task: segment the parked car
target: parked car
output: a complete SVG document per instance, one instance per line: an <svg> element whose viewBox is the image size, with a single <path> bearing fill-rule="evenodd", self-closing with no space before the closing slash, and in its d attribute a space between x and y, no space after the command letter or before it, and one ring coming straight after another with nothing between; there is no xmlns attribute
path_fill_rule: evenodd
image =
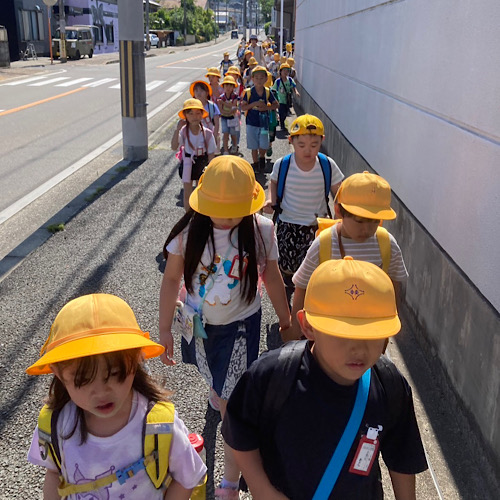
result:
<svg viewBox="0 0 500 500"><path fill-rule="evenodd" d="M65 30L66 50L66 54L68 58L77 60L86 55L90 58L92 58L94 50L94 41L92 35L92 27L88 26L67 26ZM53 54L54 52L56 58L60 56L60 29L57 29L52 40Z"/></svg>
<svg viewBox="0 0 500 500"><path fill-rule="evenodd" d="M231 33L231 39L238 39L239 37L238 30L232 30Z"/></svg>
<svg viewBox="0 0 500 500"><path fill-rule="evenodd" d="M149 35L150 39L150 44L151 48L153 45L154 47L158 48L159 42L159 37L155 34L154 33L150 33ZM147 36L148 35L144 34L144 41L145 47L147 50Z"/></svg>

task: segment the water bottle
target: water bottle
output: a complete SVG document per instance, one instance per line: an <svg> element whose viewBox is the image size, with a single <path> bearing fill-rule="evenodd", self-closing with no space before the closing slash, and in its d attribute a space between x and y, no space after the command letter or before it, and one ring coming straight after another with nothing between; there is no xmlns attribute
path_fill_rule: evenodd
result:
<svg viewBox="0 0 500 500"><path fill-rule="evenodd" d="M206 464L206 451L204 447L204 440L202 436L192 432L189 436L189 440L191 444L199 454L205 464ZM205 475L200 484L194 488L190 498L192 500L206 500L206 488L207 476Z"/></svg>

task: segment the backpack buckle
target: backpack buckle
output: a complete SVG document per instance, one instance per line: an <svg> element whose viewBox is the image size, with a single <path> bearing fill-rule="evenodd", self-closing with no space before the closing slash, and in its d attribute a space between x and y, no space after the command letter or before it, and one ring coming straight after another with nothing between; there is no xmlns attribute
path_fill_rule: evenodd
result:
<svg viewBox="0 0 500 500"><path fill-rule="evenodd" d="M120 485L124 484L126 480L132 477L145 468L146 466L144 462L144 457L143 457L131 465L125 468L116 471L116 476L118 481Z"/></svg>

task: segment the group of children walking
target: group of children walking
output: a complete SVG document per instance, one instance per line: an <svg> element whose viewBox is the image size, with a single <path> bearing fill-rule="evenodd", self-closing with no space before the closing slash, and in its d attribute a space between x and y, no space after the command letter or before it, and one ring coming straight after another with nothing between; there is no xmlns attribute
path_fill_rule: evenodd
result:
<svg viewBox="0 0 500 500"><path fill-rule="evenodd" d="M289 127L289 140L294 152L274 162L267 194L255 178L256 168L267 149L262 115L277 108L276 98L266 85L267 71L258 66L252 70L253 87L242 96L236 79L229 80L229 66L219 91L219 80L193 82L190 90L193 98L185 101L171 147L182 150L185 214L173 227L163 247L167 261L159 295L159 344L151 341L124 300L109 294L86 295L69 302L57 315L39 360L26 370L30 375L53 374L48 402L40 414L27 459L47 469L43 498L99 498L145 498L188 499L205 478L206 467L188 439L188 432L165 393L143 367L144 360L158 356L166 366L175 364L174 333L182 331L181 349L182 361L195 365L209 387L209 404L221 413L224 444L224 472L214 498L238 500L241 473L255 499L382 499L383 495L378 458L380 452L388 468L397 500L415 499L415 475L427 467L415 415L410 386L384 353L389 339L401 329L397 308L401 284L408 276L398 243L380 224L395 218L389 183L377 175L363 171L345 178L334 160L319 152L324 139L324 124L316 117L308 114L297 117ZM259 357L262 282L276 314L284 346ZM235 119L239 110L247 113L247 135L251 145L253 165L235 154L216 155L218 129L222 128L224 153L231 137L234 146L239 134ZM330 212L329 195L334 199L334 215ZM274 222L259 212L274 214ZM217 67L207 73L215 78Z"/></svg>

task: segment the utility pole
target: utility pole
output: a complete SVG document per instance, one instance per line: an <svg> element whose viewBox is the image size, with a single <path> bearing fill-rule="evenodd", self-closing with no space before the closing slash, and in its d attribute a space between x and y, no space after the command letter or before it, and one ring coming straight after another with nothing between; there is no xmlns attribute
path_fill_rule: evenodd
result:
<svg viewBox="0 0 500 500"><path fill-rule="evenodd" d="M125 160L132 161L141 161L148 158L148 134L147 129L145 71L143 24L144 15L143 0L118 0L119 43L120 47L120 78L123 144L123 155Z"/></svg>
<svg viewBox="0 0 500 500"><path fill-rule="evenodd" d="M280 17L280 55L283 54L283 41L284 31L283 25L284 5L284 0L281 0Z"/></svg>
<svg viewBox="0 0 500 500"><path fill-rule="evenodd" d="M148 50L149 50L151 46L149 34L149 30L150 26L149 25L149 21L150 5L149 0L145 0L146 10L145 14L146 16L146 42Z"/></svg>
<svg viewBox="0 0 500 500"><path fill-rule="evenodd" d="M183 0L183 4L184 22L184 46L188 45L187 44L187 11L186 0Z"/></svg>
<svg viewBox="0 0 500 500"><path fill-rule="evenodd" d="M59 18L60 40L60 63L66 63L67 61L66 47L65 30L66 26L65 19L64 4L64 0L59 0Z"/></svg>
<svg viewBox="0 0 500 500"><path fill-rule="evenodd" d="M247 0L243 0L243 31L245 39L246 41L247 37Z"/></svg>

